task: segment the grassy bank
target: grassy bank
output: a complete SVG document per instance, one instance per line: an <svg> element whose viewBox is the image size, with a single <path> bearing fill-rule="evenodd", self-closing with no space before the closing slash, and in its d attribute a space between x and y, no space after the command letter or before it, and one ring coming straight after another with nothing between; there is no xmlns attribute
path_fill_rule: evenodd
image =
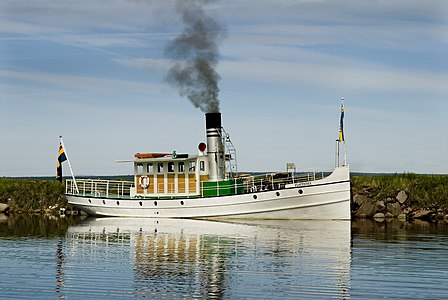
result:
<svg viewBox="0 0 448 300"><path fill-rule="evenodd" d="M373 176L352 176L351 180L352 184L352 212L354 216L371 217L377 213L382 213L386 214L392 212L395 218L399 214L405 214L405 218L421 216L427 219L447 219L448 215L448 175L423 175L408 173L400 174Z"/></svg>
<svg viewBox="0 0 448 300"><path fill-rule="evenodd" d="M396 196L399 191L404 190L408 195L408 204L420 208L440 208L448 211L448 175L421 175L409 173L400 174L373 176L354 176L351 178L353 194L359 193L369 195L374 202Z"/></svg>
<svg viewBox="0 0 448 300"><path fill-rule="evenodd" d="M64 195L65 187L60 183L54 180L41 180L19 179L0 178L0 203L7 203L10 211L20 213L22 212L33 213L43 212L51 207L55 210L55 206L58 208L67 206L67 201Z"/></svg>

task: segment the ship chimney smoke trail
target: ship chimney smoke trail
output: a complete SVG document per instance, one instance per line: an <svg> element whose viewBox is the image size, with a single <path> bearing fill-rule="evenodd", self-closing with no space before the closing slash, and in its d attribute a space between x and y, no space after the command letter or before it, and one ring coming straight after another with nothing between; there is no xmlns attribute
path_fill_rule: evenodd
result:
<svg viewBox="0 0 448 300"><path fill-rule="evenodd" d="M219 91L218 84L220 77L215 68L218 62L219 50L219 43L226 37L226 30L220 23L213 19L205 13L201 5L211 2L211 0L177 0L176 7L182 17L184 25L184 31L165 47L165 55L169 58L173 60L173 64L169 70L166 77L168 82L177 87L181 96L187 96L194 106L199 108L205 113L213 113L220 112L218 96Z"/></svg>

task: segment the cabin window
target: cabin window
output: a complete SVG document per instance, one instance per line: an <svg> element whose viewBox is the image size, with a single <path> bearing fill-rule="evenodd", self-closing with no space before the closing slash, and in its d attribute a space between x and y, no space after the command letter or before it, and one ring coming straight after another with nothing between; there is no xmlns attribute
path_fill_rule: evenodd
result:
<svg viewBox="0 0 448 300"><path fill-rule="evenodd" d="M200 161L200 171L205 171L205 162L204 161Z"/></svg>
<svg viewBox="0 0 448 300"><path fill-rule="evenodd" d="M174 172L174 162L169 162L168 165L168 172Z"/></svg>
<svg viewBox="0 0 448 300"><path fill-rule="evenodd" d="M153 171L153 164L151 163L150 162L147 166L147 173L153 173L154 169Z"/></svg>
<svg viewBox="0 0 448 300"><path fill-rule="evenodd" d="M178 171L179 173L183 173L185 170L184 162L179 162L178 167Z"/></svg>
<svg viewBox="0 0 448 300"><path fill-rule="evenodd" d="M158 173L163 173L164 172L164 168L163 163L158 163Z"/></svg>
<svg viewBox="0 0 448 300"><path fill-rule="evenodd" d="M143 174L143 164L139 163L136 165L136 170L137 174Z"/></svg>
<svg viewBox="0 0 448 300"><path fill-rule="evenodd" d="M189 164L189 170L190 172L194 172L195 170L195 161L190 161Z"/></svg>

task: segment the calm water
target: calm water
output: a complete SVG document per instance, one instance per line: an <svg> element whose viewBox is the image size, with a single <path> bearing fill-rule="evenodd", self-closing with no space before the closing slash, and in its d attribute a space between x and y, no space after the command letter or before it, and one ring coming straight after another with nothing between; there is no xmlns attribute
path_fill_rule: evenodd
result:
<svg viewBox="0 0 448 300"><path fill-rule="evenodd" d="M448 227L440 224L436 226L425 223L402 223L395 221L390 223L331 221L291 221L223 222L191 220L168 220L103 218L99 219L50 219L42 217L16 217L7 219L0 217L0 299L28 298L37 299L119 299L128 298L181 299L215 298L222 299L382 299L448 299Z"/></svg>

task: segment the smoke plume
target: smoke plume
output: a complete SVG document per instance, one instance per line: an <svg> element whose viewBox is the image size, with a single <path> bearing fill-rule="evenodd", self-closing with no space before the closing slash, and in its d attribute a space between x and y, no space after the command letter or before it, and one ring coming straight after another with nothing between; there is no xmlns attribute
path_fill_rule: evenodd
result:
<svg viewBox="0 0 448 300"><path fill-rule="evenodd" d="M173 61L173 65L170 68L167 74L167 81L177 87L181 96L187 96L194 106L200 108L204 113L219 112L218 87L219 75L215 70L219 54L219 44L226 35L226 31L220 23L213 19L204 12L202 5L211 2L206 0L177 0L176 7L182 17L184 28L183 32L167 45L165 49L165 55Z"/></svg>

